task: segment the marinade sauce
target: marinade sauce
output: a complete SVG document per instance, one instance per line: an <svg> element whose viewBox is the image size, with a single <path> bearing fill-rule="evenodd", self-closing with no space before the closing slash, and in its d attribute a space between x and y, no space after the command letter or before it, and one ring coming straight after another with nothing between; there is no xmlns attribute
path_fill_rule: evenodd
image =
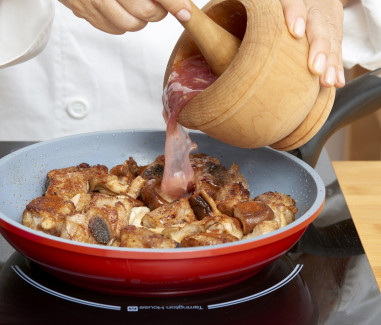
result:
<svg viewBox="0 0 381 325"><path fill-rule="evenodd" d="M161 191L173 199L176 199L187 196L189 190L192 186L194 173L189 158L189 153L196 148L196 144L191 141L188 131L177 123L177 119L183 107L194 97L212 84L218 78L211 70L203 56L198 55L183 60L175 64L164 89L163 98L164 109L163 110L163 115L167 124L165 148L165 164L164 173L161 185Z"/></svg>

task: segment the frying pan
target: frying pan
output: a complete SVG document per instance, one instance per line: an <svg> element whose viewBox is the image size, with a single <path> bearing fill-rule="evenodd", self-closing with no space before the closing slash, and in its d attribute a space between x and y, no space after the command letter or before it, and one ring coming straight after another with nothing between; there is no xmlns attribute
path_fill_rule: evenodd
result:
<svg viewBox="0 0 381 325"><path fill-rule="evenodd" d="M308 143L291 154L269 148L245 149L229 146L200 133L192 133L190 138L198 144L199 151L218 157L227 168L235 161L249 182L252 197L267 191L276 191L291 195L297 201L298 213L294 222L276 231L254 238L226 244L207 247L164 249L142 249L111 247L74 242L29 229L21 224L21 215L27 203L44 192L46 173L51 169L67 167L85 162L92 164L103 164L109 167L119 164L132 155L140 165L148 164L164 151L165 131L111 131L83 134L56 139L31 145L10 154L0 160L0 228L3 235L14 248L55 276L72 284L98 291L119 294L146 296L181 295L206 292L223 288L251 277L267 265L287 252L300 238L308 226L318 215L324 206L325 188L320 176L309 164L314 165L326 139L336 130L351 121L375 110L381 106L381 82L379 70L368 74L349 84L338 92L335 105L325 127ZM308 164L295 155L309 162Z"/></svg>

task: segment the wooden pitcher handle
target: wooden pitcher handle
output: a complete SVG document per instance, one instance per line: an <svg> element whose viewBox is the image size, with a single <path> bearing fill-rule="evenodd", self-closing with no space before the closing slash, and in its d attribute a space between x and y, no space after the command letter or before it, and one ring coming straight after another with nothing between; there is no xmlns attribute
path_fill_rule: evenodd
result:
<svg viewBox="0 0 381 325"><path fill-rule="evenodd" d="M213 71L216 75L220 76L227 68L237 53L242 42L236 37L220 26L210 18L191 1L191 7L192 5L191 19L186 22L180 22L193 39Z"/></svg>

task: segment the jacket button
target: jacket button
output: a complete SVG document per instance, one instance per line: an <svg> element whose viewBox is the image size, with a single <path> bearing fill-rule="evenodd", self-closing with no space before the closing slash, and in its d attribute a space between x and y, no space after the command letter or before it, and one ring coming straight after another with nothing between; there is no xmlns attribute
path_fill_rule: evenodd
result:
<svg viewBox="0 0 381 325"><path fill-rule="evenodd" d="M89 108L87 103L85 101L81 100L77 100L72 102L67 105L67 112L70 117L77 119L81 119L87 116L89 112Z"/></svg>

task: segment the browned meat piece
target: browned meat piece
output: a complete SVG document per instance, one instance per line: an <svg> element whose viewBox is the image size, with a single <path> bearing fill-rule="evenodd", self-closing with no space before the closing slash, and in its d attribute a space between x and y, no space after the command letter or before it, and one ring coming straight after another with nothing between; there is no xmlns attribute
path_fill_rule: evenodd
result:
<svg viewBox="0 0 381 325"><path fill-rule="evenodd" d="M274 213L270 207L266 203L259 201L247 201L249 202L239 203L234 207L234 217L240 220L242 225L244 235L251 233L256 226L262 222L266 220L274 219Z"/></svg>
<svg viewBox="0 0 381 325"><path fill-rule="evenodd" d="M98 193L93 193L89 208L86 212L89 220L89 226L93 236L99 242L105 244L111 239L120 237L120 230L128 225L129 225L129 219L133 205L129 200L128 197L118 196L113 197Z"/></svg>
<svg viewBox="0 0 381 325"><path fill-rule="evenodd" d="M121 194L123 195L127 193L129 186L129 181L130 181L129 177L118 176L114 175L106 174L100 174L96 175L90 179L90 192L97 191L105 194L112 195L117 195Z"/></svg>
<svg viewBox="0 0 381 325"><path fill-rule="evenodd" d="M203 219L203 223L206 230L206 232L210 232L223 234L226 233L231 235L239 239L243 238L243 233L240 221L238 219L224 215L220 215L214 217Z"/></svg>
<svg viewBox="0 0 381 325"><path fill-rule="evenodd" d="M209 210L210 208L210 216L216 216L221 215L221 213L217 208L215 201L207 194L205 190L201 190L201 191L199 194L200 199L202 199L209 208L206 208ZM198 219L199 217L201 221L203 218L201 220L201 215L199 211L198 213L199 213ZM204 216L204 218L206 217L208 216Z"/></svg>
<svg viewBox="0 0 381 325"><path fill-rule="evenodd" d="M143 201L148 207L150 210L154 210L164 205L169 203L166 199L161 196L160 191L160 186L161 182L159 180L155 179L149 179L143 187L141 191L141 197Z"/></svg>
<svg viewBox="0 0 381 325"><path fill-rule="evenodd" d="M192 222L196 222L196 218L187 199L182 199L160 207L152 211L144 216L142 220L142 226L149 228L164 228L177 225L181 225Z"/></svg>
<svg viewBox="0 0 381 325"><path fill-rule="evenodd" d="M118 197L123 196L128 197L129 201L132 203L133 207L143 207L145 206L144 202L138 199L133 199L135 198L128 196L130 195L118 195Z"/></svg>
<svg viewBox="0 0 381 325"><path fill-rule="evenodd" d="M91 243L106 244L111 245L114 241L119 239L120 235L120 229L128 225L130 214L133 208L133 204L131 200L128 196L110 196L100 193L91 193L91 199L86 208L86 209L77 214L66 217L66 221L65 226L61 234L61 237L77 241Z"/></svg>
<svg viewBox="0 0 381 325"><path fill-rule="evenodd" d="M116 210L108 208L103 207L101 208L91 208L86 212L86 216L88 224L89 229L91 234L98 243L103 244L107 244L111 239L120 237L120 229L124 226L128 225L128 223L119 222L118 214ZM128 217L126 221L128 222Z"/></svg>
<svg viewBox="0 0 381 325"><path fill-rule="evenodd" d="M239 240L238 238L232 235L225 233L221 234L216 232L208 232L210 233L203 232L205 233L200 233L186 237L181 241L181 247L187 247L208 246L222 244L232 242Z"/></svg>
<svg viewBox="0 0 381 325"><path fill-rule="evenodd" d="M49 185L47 189L46 195L57 195L65 199L71 199L78 194L83 194L98 191L105 194L112 195L127 194L129 189L129 185L133 178L132 174L126 166L120 165L113 168L113 174L108 174L108 167L101 165L89 166L87 163L83 163L75 167L70 167L62 169L58 169L50 171L47 176ZM131 192L135 195L137 190ZM125 171L127 174L123 175Z"/></svg>
<svg viewBox="0 0 381 325"><path fill-rule="evenodd" d="M82 242L103 244L112 245L114 241L118 240L120 236L120 230L129 224L129 218L133 205L127 196L110 196L99 193L92 193L91 200L86 210L81 213L66 217L66 221L64 229L62 232L61 237Z"/></svg>
<svg viewBox="0 0 381 325"><path fill-rule="evenodd" d="M136 177L137 177L139 172L139 168L135 160L131 157L130 156L128 161L127 159L122 165L118 165L112 168L111 167L110 174L113 175L125 177L126 177L131 180Z"/></svg>
<svg viewBox="0 0 381 325"><path fill-rule="evenodd" d="M132 180L127 191L127 195L135 199L137 199L140 194L142 189L147 182L147 180L146 180L140 176L138 176Z"/></svg>
<svg viewBox="0 0 381 325"><path fill-rule="evenodd" d="M229 183L220 188L220 189L216 194L216 200L221 201L238 198L238 200L242 202L247 201L250 199L250 191L241 184L243 183Z"/></svg>
<svg viewBox="0 0 381 325"><path fill-rule="evenodd" d="M155 233L143 227L137 227L130 225L121 230L120 245L121 247L140 248L174 248L179 247L179 244L174 241L163 236Z"/></svg>
<svg viewBox="0 0 381 325"><path fill-rule="evenodd" d="M162 235L179 243L186 237L192 235L203 232L205 232L205 228L201 223L197 222L192 222L194 223L185 224L184 226L180 227L170 227L166 228L162 231Z"/></svg>
<svg viewBox="0 0 381 325"><path fill-rule="evenodd" d="M90 190L97 192L105 194L109 196L122 196L129 197L129 199L133 204L135 206L142 206L145 204L140 200L136 198L140 193L141 187L142 189L143 184L140 179L134 179L129 185L127 182L127 177L124 182L123 178L112 175L108 175L95 179L92 185L97 184Z"/></svg>
<svg viewBox="0 0 381 325"><path fill-rule="evenodd" d="M100 215L96 215L90 218L88 214L82 213L78 213L78 214L67 216L65 222L65 226L61 234L61 237L80 242L95 244L105 244L113 246L119 246L119 238L112 237L112 233L109 224L106 219L101 217Z"/></svg>
<svg viewBox="0 0 381 325"><path fill-rule="evenodd" d="M275 219L278 223L280 228L290 223L295 220L295 216L298 210L296 206L295 200L288 195L276 192L267 192L258 196L253 200L257 201L261 201L266 203L273 210L275 215Z"/></svg>
<svg viewBox="0 0 381 325"><path fill-rule="evenodd" d="M246 239L262 235L276 230L279 229L278 222L275 220L265 220L257 225L253 230L253 231L242 238L242 239Z"/></svg>
<svg viewBox="0 0 381 325"><path fill-rule="evenodd" d="M129 168L128 162L126 159L123 164L119 165L117 165L111 168L109 174L112 175L125 177L133 179L133 176Z"/></svg>
<svg viewBox="0 0 381 325"><path fill-rule="evenodd" d="M91 233L97 242L102 244L106 244L113 238L110 227L109 220L102 215L99 212L89 219L88 227L89 227Z"/></svg>
<svg viewBox="0 0 381 325"><path fill-rule="evenodd" d="M220 164L220 162L217 158L213 157L203 154L190 154L190 160L191 164L194 171L194 192L198 193L203 190L212 197L214 197L215 192L220 188L220 183L218 179L220 175L226 172L226 168Z"/></svg>
<svg viewBox="0 0 381 325"><path fill-rule="evenodd" d="M217 158L202 154L190 155L190 161L195 172L194 183L194 192L197 193L203 190L214 199L216 199L216 194L218 190L226 184L241 183L244 188L248 189L248 184L246 180L240 172L237 165L233 164L229 170L224 167Z"/></svg>
<svg viewBox="0 0 381 325"><path fill-rule="evenodd" d="M189 198L189 202L192 208L197 219L197 220L201 220L206 217L209 217L213 215L213 212L211 207L201 194L199 194L193 196Z"/></svg>
<svg viewBox="0 0 381 325"><path fill-rule="evenodd" d="M98 243L92 235L91 231L89 227L89 219L87 215L83 213L79 213L74 215L66 216L65 222L65 226L61 233L61 237L80 242L90 243L94 243L94 244Z"/></svg>
<svg viewBox="0 0 381 325"><path fill-rule="evenodd" d="M22 223L26 226L36 230L40 230L53 235L60 236L61 232L64 227L65 221L65 216L75 212L75 207L72 201L66 201L58 196L42 196L31 201L26 207L23 213Z"/></svg>
<svg viewBox="0 0 381 325"><path fill-rule="evenodd" d="M250 194L249 190L242 185L242 183L230 183L223 186L216 194L216 202L218 210L222 213L227 215L233 217L234 213L233 212L234 206L239 203L246 202L250 200Z"/></svg>
<svg viewBox="0 0 381 325"><path fill-rule="evenodd" d="M139 168L134 160L130 156L129 160L127 160L121 165L114 166L110 171L109 175L101 175L104 177L99 177L94 179L92 183L92 190L111 195L116 195L121 194L128 195L136 199L139 195L142 188L146 181L141 176L137 177L139 170Z"/></svg>
<svg viewBox="0 0 381 325"><path fill-rule="evenodd" d="M136 162L132 157L129 157L128 164L130 170L134 177L137 177L140 173L140 168Z"/></svg>
<svg viewBox="0 0 381 325"><path fill-rule="evenodd" d="M85 163L78 165L79 166L52 170L47 175L47 187L46 196L51 196L56 195L66 200L70 200L76 195L82 193L88 193L91 189L91 184L92 179L107 176L108 170L106 166L100 165L96 165L92 167Z"/></svg>
<svg viewBox="0 0 381 325"><path fill-rule="evenodd" d="M144 202L141 201L133 198L128 195L121 195L111 196L106 194L94 192L91 195L91 201L89 205L90 206L102 207L103 206L114 207L116 202L121 202L127 210L128 212L129 213L133 207L139 207L144 206Z"/></svg>
<svg viewBox="0 0 381 325"><path fill-rule="evenodd" d="M141 168L141 171L140 176L147 180L152 179L161 180L163 176L164 170L164 155L159 155L154 162L148 165Z"/></svg>
<svg viewBox="0 0 381 325"><path fill-rule="evenodd" d="M150 212L149 208L148 208L144 206L140 207L136 207L132 208L131 213L129 219L129 225L134 225L138 227L141 227L142 225L142 219L146 214Z"/></svg>
<svg viewBox="0 0 381 325"><path fill-rule="evenodd" d="M79 193L75 195L71 200L74 204L76 209L76 211L81 211L85 210L88 206L91 200L91 194L83 193Z"/></svg>
<svg viewBox="0 0 381 325"><path fill-rule="evenodd" d="M116 209L116 210L121 209L124 207L125 211L120 211L122 215L126 214L130 214L131 210L134 205L134 200L128 196L121 195L117 196L110 196L105 194L99 193L92 193L91 196L91 200L89 204L89 208L99 208L104 207ZM122 206L120 206L119 202L120 204L121 202Z"/></svg>
<svg viewBox="0 0 381 325"><path fill-rule="evenodd" d="M226 175L224 179L223 184L227 184L240 183L245 189L249 189L249 185L246 179L240 172L239 166L235 163L234 162L228 171L228 175Z"/></svg>

